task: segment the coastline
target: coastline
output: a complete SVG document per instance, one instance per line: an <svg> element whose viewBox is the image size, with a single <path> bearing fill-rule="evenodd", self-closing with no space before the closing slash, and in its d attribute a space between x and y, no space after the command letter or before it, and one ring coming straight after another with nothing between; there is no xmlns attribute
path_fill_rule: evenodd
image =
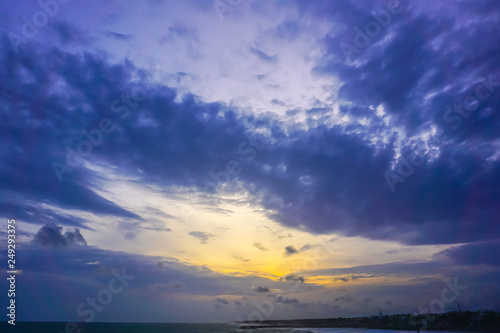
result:
<svg viewBox="0 0 500 333"><path fill-rule="evenodd" d="M333 328L397 330L409 332L428 331L446 331L480 333L500 332L500 313L492 311L474 312L467 311L465 312L454 311L440 314L421 314L417 316L410 314L399 314L380 316L344 318L342 317L332 318L280 320L248 321L237 322L240 326L241 330L273 328L279 329L286 328Z"/></svg>

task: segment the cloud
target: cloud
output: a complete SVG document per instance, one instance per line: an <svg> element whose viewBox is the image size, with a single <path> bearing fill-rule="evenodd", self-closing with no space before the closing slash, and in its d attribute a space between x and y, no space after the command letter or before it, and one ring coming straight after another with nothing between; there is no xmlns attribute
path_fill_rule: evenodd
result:
<svg viewBox="0 0 500 333"><path fill-rule="evenodd" d="M132 38L132 34L127 34L119 33L107 30L105 34L110 37L115 38L113 39L124 41L128 41Z"/></svg>
<svg viewBox="0 0 500 333"><path fill-rule="evenodd" d="M32 242L46 246L63 247L79 245L87 245L86 241L81 234L78 228L76 228L72 231L66 231L63 235L63 228L59 226L55 225L45 225L36 233Z"/></svg>
<svg viewBox="0 0 500 333"><path fill-rule="evenodd" d="M260 243L253 243L253 245L257 248L262 251L267 251L268 249L263 245L261 244L263 243L258 242Z"/></svg>
<svg viewBox="0 0 500 333"><path fill-rule="evenodd" d="M197 231L192 231L187 234L189 235L199 239L203 245L204 244L207 243L207 242L210 238L216 236L209 233Z"/></svg>
<svg viewBox="0 0 500 333"><path fill-rule="evenodd" d="M267 226L260 226L259 225L258 230L264 229L268 231L274 236L279 239L287 238L291 238L294 236L290 233L278 233L274 231L274 230Z"/></svg>
<svg viewBox="0 0 500 333"><path fill-rule="evenodd" d="M172 231L170 228L164 227L164 222L154 219L148 219L141 222L133 221L123 221L118 224L118 229L124 234L125 238L130 239L134 239L140 232L144 230L148 230L168 232Z"/></svg>
<svg viewBox="0 0 500 333"><path fill-rule="evenodd" d="M352 280L352 281L360 279L377 277L377 275L371 274L350 274L348 275L334 276L332 280L334 281L338 281L347 282Z"/></svg>
<svg viewBox="0 0 500 333"><path fill-rule="evenodd" d="M218 273L202 267L182 262L174 258L155 256L147 256L100 249L95 246L80 246L68 244L63 248L61 237L65 233L59 229L52 227L51 231L56 230L56 240L44 246L34 240L17 244L23 249L16 253L16 260L23 263L22 269L23 279L36 282L39 297L34 298L30 288L16 290L16 300L29 305L24 315L35 320L48 319L52 321L77 321L87 318L78 315L74 310L80 302L85 302L85 295L96 295L97 291L107 287L114 270L120 272L124 269L127 275L136 276L120 294L120 301L112 303L116 311L102 311L103 320L119 322L125 317L131 321L139 321L147 316L158 321L167 319L172 322L179 317L188 322L201 318L207 322L215 313L208 310L186 316L190 309L197 304L212 308L214 302L223 307L227 306L223 300L230 302L230 298L220 295L238 295L238 291L245 290L250 294L254 293L250 288L268 283L275 283L266 278L253 277L237 277ZM172 303L165 303L165 299L173 299L181 292L183 296ZM0 260L7 262L7 252L0 253ZM58 293L62 295L75 295L72 297L50 298ZM6 243L7 235L0 234L0 241ZM227 313L223 316L229 321L232 315ZM162 268L158 269L161 261ZM216 297L222 300L215 301ZM139 293L141 298L136 298Z"/></svg>
<svg viewBox="0 0 500 333"><path fill-rule="evenodd" d="M215 299L216 303L224 305L228 305L229 303L226 299L218 297Z"/></svg>
<svg viewBox="0 0 500 333"><path fill-rule="evenodd" d="M59 40L62 45L74 44L78 45L79 44L84 44L88 41L89 37L82 31L77 28L73 25L67 22L63 21L56 21L48 26L56 33Z"/></svg>
<svg viewBox="0 0 500 333"><path fill-rule="evenodd" d="M109 266L133 263L132 267L146 268L133 260L149 258L105 252L83 245L85 241L79 230L89 229L90 222L84 216L94 215L99 221L120 220L116 227L130 239L141 229L171 231L144 216L150 215L114 201L102 184L113 176L94 167L102 166L146 186L153 185L167 192L176 189L189 189L206 199L216 192L210 173L218 173L232 157L245 164L244 172L224 184L236 183L248 191L249 200L282 226L318 234L331 233L412 244L464 244L441 252L434 262L369 265L323 271L334 279L356 279L372 276L410 276L437 285L435 278L419 276L452 269L439 260L456 265L466 273L486 266L493 271L499 264L493 253L498 253L499 162L498 155L500 95L498 85L499 61L498 1L437 1L419 5L419 1L402 1L404 12L393 16L390 24L349 64L339 46L343 42L353 43L354 27L363 27L382 7L381 3L300 1L293 2L293 12L303 19L277 22L269 33L281 41L292 42L303 33L313 36L300 22L330 22L321 33L321 53L312 58L314 74L339 86L330 97L337 105L312 104L287 113L298 118L292 124L264 113L250 114L236 106L210 101L158 84L154 92L146 85L147 74L128 60L88 48L81 52L44 45L42 38L23 45L17 55L4 35L0 42L0 82L2 134L0 141L0 213L42 227L31 244L44 250L27 252L26 275L55 294L71 294L76 290L89 294L101 287L98 280L86 279L94 274L95 261ZM185 282L202 292L217 290L209 298L224 294L230 284L208 269L184 266L181 274L170 268L180 263L156 264L136 281L141 287L160 284L165 292L165 278ZM92 153L59 180L54 174L53 162L66 166L67 148L75 150L103 118L111 119L116 129L103 137L102 143L92 147ZM397 170L413 152L424 148L426 160L391 192L382 174ZM243 46L244 53L270 66L286 60L264 45L282 45L270 42ZM49 28L63 46L85 43L85 35L64 22ZM179 21L167 24L168 39L198 43L196 30ZM454 108L478 88L491 94L464 118ZM45 308L68 308L75 316L72 304L58 305L42 287L40 291L50 306L38 302L34 315L46 321L45 314L56 316L60 311L46 312ZM119 99L134 94L144 90L146 97L133 108ZM268 141L261 151L250 143L261 132ZM273 73L257 67L251 77L275 79ZM190 235L205 243L214 235L194 230ZM491 92L477 76L489 77L490 73L495 84ZM290 103L281 97L269 100L276 108ZM177 84L193 73L171 73ZM44 267L48 261L55 267L71 267L71 273ZM250 155L238 155L238 144L244 142ZM122 111L116 113L110 105L117 98ZM240 289L249 292L257 283L253 280ZM226 212L211 199L212 211ZM310 249L309 244L295 248L292 254ZM442 117L451 108L452 124ZM79 228L68 231L52 224ZM287 231L274 237L292 237ZM260 243L254 244L261 251L268 250ZM92 282L83 287L80 278ZM495 281L495 272L485 278ZM145 305L154 295L145 295ZM65 250L51 252L57 245ZM113 35L126 41L130 37ZM37 301L29 295L22 299ZM68 281L57 286L54 281ZM49 274L58 277L51 282Z"/></svg>
<svg viewBox="0 0 500 333"><path fill-rule="evenodd" d="M295 275L291 274L293 275L289 275L285 276L284 281L299 281L303 283L305 282L305 278L303 276Z"/></svg>
<svg viewBox="0 0 500 333"><path fill-rule="evenodd" d="M263 287L259 286L257 287L253 287L252 289L257 292L259 293L263 293L270 292L270 289L267 287Z"/></svg>
<svg viewBox="0 0 500 333"><path fill-rule="evenodd" d="M349 277L345 277L341 276L339 277L335 277L334 276L333 281L338 281L347 282L351 279Z"/></svg>
<svg viewBox="0 0 500 333"><path fill-rule="evenodd" d="M349 279L353 276L358 279L361 278L370 278L380 276L394 275L397 276L409 276L419 274L430 274L443 269L443 262L439 261L428 261L424 262L395 262L384 264L351 266L353 267L345 268L321 269L320 270L308 271L307 274L321 276L344 277Z"/></svg>
<svg viewBox="0 0 500 333"><path fill-rule="evenodd" d="M449 258L454 265L481 265L500 266L500 262L497 253L500 253L500 241L488 241L482 242L472 243L460 246L453 247L442 251L436 254L435 257L439 258L443 256Z"/></svg>
<svg viewBox="0 0 500 333"><path fill-rule="evenodd" d="M233 256L234 258L242 261L243 262L249 262L250 260L251 259L244 258L240 256Z"/></svg>
<svg viewBox="0 0 500 333"><path fill-rule="evenodd" d="M351 303L353 299L353 297L349 296L340 296L342 297L335 298L334 301L336 302L340 302Z"/></svg>
<svg viewBox="0 0 500 333"><path fill-rule="evenodd" d="M174 21L168 29L167 34L160 38L159 42L162 44L167 43L172 43L176 40L180 39L189 44L187 45L191 45L194 43L199 43L200 41L197 30L195 28L189 27L183 23L179 21Z"/></svg>
<svg viewBox="0 0 500 333"><path fill-rule="evenodd" d="M295 247L291 246L287 246L285 247L285 251L283 255L284 256L290 256L294 254L298 253L298 251Z"/></svg>
<svg viewBox="0 0 500 333"><path fill-rule="evenodd" d="M279 297L275 297L275 302L277 303L291 305L289 304L298 305L301 303L296 299L294 298L288 298L284 296L277 296Z"/></svg>
<svg viewBox="0 0 500 333"><path fill-rule="evenodd" d="M277 56L275 55L269 55L266 53L254 47L250 47L249 49L251 53L255 55L260 59L266 62L276 62L277 60Z"/></svg>
<svg viewBox="0 0 500 333"><path fill-rule="evenodd" d="M339 47L342 40L352 42L354 26L365 22L380 5L360 6L355 3L327 3L298 1L298 12L335 23L334 32L321 40L326 52L316 60L314 73L322 77L339 79L338 115L316 110L308 113L303 124L290 126L269 114L248 115L222 103L203 103L196 96L178 93L176 89L164 86L148 91L144 72L129 62L113 63L104 54L75 54L30 43L22 46L22 57L16 56L7 38L1 40L0 58L5 65L0 71L3 104L0 113L5 126L0 144L2 148L0 186L4 195L1 204L11 207L4 215L28 214L35 208L43 212L44 218L51 219L47 206L32 204L43 202L53 207L144 222L144 217L105 198L99 181L110 177L82 163L63 175L64 181L59 183L52 166L53 161L65 165L67 147L74 149L87 139L83 132L95 129L103 118L111 119L116 128L82 160L108 166L145 184L153 184L165 190L175 187L192 188L207 195L214 194L217 185L208 174L218 172L231 155L246 165L244 171L237 176L238 183L247 189L254 204L262 206L272 220L285 226L313 233L335 233L417 245L464 243L500 239L500 229L495 227L500 189L495 185L500 169L496 155L500 117L492 111L500 102L500 89L495 87L489 98L454 131L442 118L444 111L474 91L478 83L474 75L492 76L495 83L500 73L495 59L498 32L491 33L493 22L481 18L499 5L494 1L475 7L463 2L451 4L449 10L459 16L450 16L444 21L433 19L447 9L437 5L396 15L375 43L363 50L356 65L347 63ZM403 160L420 149L427 152L426 161L391 192L383 175L388 171L397 171ZM120 101L120 96L141 90L147 96L133 108ZM174 23L168 33L174 37L186 39L190 29ZM258 150L249 143L259 133L266 133L266 149ZM274 57L254 47L249 51L263 61L274 61ZM452 45L473 45L470 50L482 50L472 55ZM244 143L250 154L238 156L238 143ZM7 201L7 192L26 199L13 203ZM18 147L29 148L29 160L18 153ZM121 112L114 112L110 105L117 98ZM438 129L447 132L448 140L434 134ZM425 27L425 35L415 34L415 26ZM470 71L462 71L464 62L473 64ZM462 17L462 12L470 12L471 17ZM36 219L32 217L26 220L37 225ZM310 111L324 106L311 105ZM80 218L77 222L83 225L88 222ZM436 41L445 42L436 49ZM44 112L38 112L42 100ZM436 53L442 57L435 63ZM19 118L17 109L25 113ZM459 19L468 19L465 26Z"/></svg>

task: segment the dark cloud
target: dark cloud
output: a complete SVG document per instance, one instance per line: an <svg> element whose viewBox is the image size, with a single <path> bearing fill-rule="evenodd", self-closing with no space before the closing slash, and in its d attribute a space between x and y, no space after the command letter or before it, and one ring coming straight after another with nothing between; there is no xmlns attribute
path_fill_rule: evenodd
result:
<svg viewBox="0 0 500 333"><path fill-rule="evenodd" d="M56 33L62 45L73 44L83 44L87 42L89 38L85 33L78 29L73 25L67 22L63 21L57 21L49 25Z"/></svg>
<svg viewBox="0 0 500 333"><path fill-rule="evenodd" d="M276 55L269 55L261 50L258 49L254 47L250 47L249 49L251 53L255 55L262 60L266 62L276 62L278 58L277 57Z"/></svg>
<svg viewBox="0 0 500 333"><path fill-rule="evenodd" d="M497 254L500 253L500 241L491 241L489 242L478 242L450 248L441 252L436 255L437 258L444 256L448 258L456 265L481 265L500 266L500 260Z"/></svg>
<svg viewBox="0 0 500 333"><path fill-rule="evenodd" d="M276 297L275 298L275 302L277 303L289 305L299 305L300 303L297 299L293 298L288 298L284 296L278 296Z"/></svg>
<svg viewBox="0 0 500 333"><path fill-rule="evenodd" d="M442 155L431 162L419 167L404 183L399 183L396 194L386 193L387 185L376 180L390 167L395 154L393 142L389 142L382 150L360 153L346 164L346 168L336 168L333 156L339 157L337 150L329 160L326 154L310 154L308 161L314 161L309 172L322 180L323 186L314 184L300 199L284 196L282 207L296 207L286 213L280 212L278 219L290 225L298 225L304 221L316 231L327 230L338 221L350 221L340 228L345 235L362 235L366 237L383 239L381 226L377 221L389 221L391 233L400 241L409 244L448 243L499 238L497 231L490 234L496 213L498 186L494 185L499 170L496 158L487 159L495 154L492 144L499 133L494 134L493 127L498 127L500 119L496 113L486 112L500 103L500 91L498 87L473 115L462 121L459 129L449 132L450 124L443 121L443 113L456 102L461 102L467 94L473 94L478 82L471 73L486 75L499 73L498 44L478 41L498 20L498 14L489 22L480 19L490 11L498 9L498 2L488 1L476 7L470 2L449 2L450 6L439 5L435 3L422 6L417 1L401 1L402 12L391 16L391 21L371 43L354 57L359 63L348 63L339 45L343 42L354 44L355 27L364 28L367 22L374 20L372 14L387 10L381 3L363 4L358 1L325 3L297 1L302 14L336 21L335 31L325 37L324 44L328 50L316 66L316 73L339 78L343 82L338 97L347 104L339 109L353 118L367 118L374 122L379 122L370 106L382 105L392 118L394 126L403 126L410 136L420 134L431 124L446 131L452 141L436 140ZM361 133L381 133L378 125L372 129L352 126L352 130ZM319 168L335 170L335 181L330 182L326 173L320 175ZM435 20L443 11L456 13L443 20ZM500 32L495 28L487 40L498 39ZM297 206L311 196L315 198L307 202L308 208ZM363 159L374 172L362 170ZM357 144L351 140L349 151L355 152ZM333 189L343 179L347 180L343 186ZM334 203L348 203L348 210ZM329 136L328 142L337 146L333 137ZM410 154L413 149L403 149L404 154ZM331 202L331 194L341 193ZM319 144L318 136L309 143ZM371 146L362 144L359 152ZM422 193L431 196L420 201ZM333 218L327 214L330 210L336 214ZM432 96L427 101L421 96ZM460 167L453 171L452 164ZM484 147L479 153L478 144ZM416 234L409 230L419 230Z"/></svg>
<svg viewBox="0 0 500 333"><path fill-rule="evenodd" d="M263 293L270 292L270 289L268 287L264 287L258 286L253 288L251 288L255 291L259 293Z"/></svg>
<svg viewBox="0 0 500 333"><path fill-rule="evenodd" d="M348 296L340 296L342 297L335 298L334 301L337 302L344 302L348 303L352 302L353 298L354 297Z"/></svg>
<svg viewBox="0 0 500 333"><path fill-rule="evenodd" d="M80 217L68 214L56 212L50 208L40 207L41 205L28 201L24 203L20 202L16 203L8 200L4 202L0 198L0 212L8 216L15 216L17 218L29 223L45 225L47 224L52 225L61 224L67 226L71 226L89 230L95 230L85 225L87 221Z"/></svg>
<svg viewBox="0 0 500 333"><path fill-rule="evenodd" d="M253 277L236 277L220 274L197 266L185 264L174 258L153 256L145 256L116 251L103 250L93 246L43 246L34 241L30 242L17 243L23 250L16 252L16 261L22 262L22 274L18 280L30 288L19 288L16 292L16 300L23 304L28 304L22 316L42 322L43 318L53 321L82 321L88 317L79 316L75 310L80 302L85 302L86 296L95 296L97 291L108 287L109 281L115 276L113 272L135 277L116 297L113 307L106 308L101 314L101 319L118 322L126 318L130 321L139 321L143 318L154 318L156 322L167 319L173 322L180 317L184 320L200 318L207 322L214 313L196 313L196 318L190 316L182 317L196 306L202 304L207 305L215 303L223 307L227 306L224 301L230 300L219 295L236 295L239 289L251 290L251 286L269 284L269 279ZM178 300L173 303L164 302L179 292L185 294L187 299ZM61 236L63 232L55 228L57 240L52 236L52 244L62 244ZM7 251L1 251L0 260L7 262ZM0 241L6 244L6 237L0 233ZM0 281L0 286L8 288L6 281ZM197 296L210 297L202 301ZM162 270L158 266L158 262L162 262ZM40 297L33 297L34 292Z"/></svg>
<svg viewBox="0 0 500 333"><path fill-rule="evenodd" d="M306 111L307 116L308 115L322 115L329 112L331 110L327 108L312 108Z"/></svg>
<svg viewBox="0 0 500 333"><path fill-rule="evenodd" d="M341 276L339 277L335 277L334 276L333 281L338 281L347 282L351 279L350 278L346 276L346 277Z"/></svg>
<svg viewBox="0 0 500 333"><path fill-rule="evenodd" d="M30 303L31 320L65 320L75 315L73 302L81 295L91 295L104 286L103 277L126 262L138 272L133 293L120 295L138 306L109 315L116 320L139 311L158 311L156 318L174 320L193 309L193 305L164 312L165 297L149 294L136 298L152 286L163 292L177 288L164 280L185 281L198 294L225 295L231 284L208 268L181 265L175 260L155 259L95 249L86 245L79 229L90 229L79 213L89 213L104 221L109 217L121 220L117 227L130 240L142 229L171 231L153 219L148 219L108 199L102 184L111 177L88 165L99 165L167 192L173 188L195 188L212 207L206 209L227 214L211 198L218 184L231 184L234 179L249 191L254 205L261 205L270 218L282 225L314 233L335 233L410 244L465 244L440 252L432 262L373 265L315 271L339 281L389 275L411 277L433 288L426 290L413 286L382 286L373 292L376 300L384 293L405 296L425 306L443 290L442 280L423 276L451 271L441 260L457 266L456 271L465 275L486 264L491 271L466 282L470 289L467 305L478 308L498 307L498 227L500 189L498 156L500 88L499 2L495 0L475 1L402 1L403 12L391 16L391 22L348 62L340 47L342 42L354 43L355 27L362 27L387 6L386 2L296 0L299 17L332 22L332 31L325 34L313 74L333 79L341 85L335 100L340 104L337 117L318 104L305 111L306 123L285 127L269 114L243 114L222 103L206 103L191 94L179 95L175 89L155 84L154 93L147 84L150 73L137 68L128 60L120 62L103 53L89 50L75 53L33 42L21 45L17 54L4 34L0 42L0 122L3 126L0 141L0 213L42 227L20 253L26 285L38 288L20 289L19 302ZM113 122L114 130L92 147L92 152L59 178L54 171L55 162L65 171L68 149L77 150L105 117ZM431 146L423 164L417 167L391 193L383 176L387 171L397 172L412 153ZM56 22L48 29L63 46L85 43L86 35L67 22ZM175 21L162 41L199 42L197 31ZM267 33L292 42L300 33L300 22L284 21ZM244 165L244 172L229 178L222 172L232 158ZM279 58L252 46L249 54L267 63L276 65ZM487 95L472 112L463 110L475 106L464 102L479 91ZM213 235L194 230L188 234L206 243ZM308 243L298 250L290 245L284 253L289 255L312 248ZM335 302L353 303L355 295L335 298ZM298 299L281 297L277 303L298 304ZM289 275L283 280L305 282L302 276ZM179 82L187 78L184 72L170 74ZM126 41L131 37L111 32L109 36ZM269 229L277 239L293 237L290 233L278 234ZM227 306L228 300L216 297L216 303ZM290 109L286 115L295 116L303 111ZM64 232L60 225L80 228ZM347 124L337 122L344 117L353 120ZM263 251L267 250L260 242L253 245ZM427 139L434 130L443 133ZM255 281L240 289L249 291ZM120 109L110 106L117 99ZM255 74L259 80L268 74ZM272 104L282 106L276 98Z"/></svg>
<svg viewBox="0 0 500 333"><path fill-rule="evenodd" d="M285 251L283 255L284 256L290 256L294 254L298 253L298 251L295 247L291 246L287 246L285 247Z"/></svg>
<svg viewBox="0 0 500 333"><path fill-rule="evenodd" d="M305 278L303 276L295 275L291 274L293 275L288 275L284 277L284 281L298 281L303 283L305 282Z"/></svg>
<svg viewBox="0 0 500 333"><path fill-rule="evenodd" d="M119 40L124 41L128 41L132 38L132 34L127 34L119 33L107 30L105 34L110 37Z"/></svg>
<svg viewBox="0 0 500 333"><path fill-rule="evenodd" d="M215 236L209 233L198 231L192 231L187 234L189 235L199 239L203 245L204 244L208 242L207 241L213 236Z"/></svg>
<svg viewBox="0 0 500 333"><path fill-rule="evenodd" d="M101 215L113 215L124 218L141 220L140 216L121 207L97 194L94 173L80 165L71 171L63 182L59 182L52 166L53 162L64 162L67 154L66 147L73 147L86 137L80 132L95 126L95 122L91 125L89 115L72 113L67 110L78 110L86 103L102 104L102 86L110 83L115 79L105 78L102 69L105 64L91 56L84 58L54 50L35 49L32 44L23 45L18 57L4 37L0 49L0 57L7 66L13 66L30 74L34 81L27 85L21 72L0 71L1 97L3 101L0 112L4 128L0 144L4 153L1 160L2 170L0 182L3 193L12 200L20 196L24 199L10 202L3 198L3 204L11 206L4 214L16 213L26 215L34 209L39 211L44 223L55 217L54 212L43 203L60 208L81 210ZM89 92L81 94L81 98L90 93L88 101L84 103L53 87L50 78L57 75L62 82L77 89L89 88L89 83L94 81L95 94ZM68 216L59 222L67 225L84 224L84 219ZM76 79L82 71L87 71L90 82ZM16 117L16 110L22 110L25 114L22 118ZM94 113L94 121L104 117ZM23 149L27 154L17 154L18 149ZM49 52L51 59L40 56ZM114 72L120 79L120 69ZM26 218L34 224L33 218Z"/></svg>
<svg viewBox="0 0 500 333"><path fill-rule="evenodd" d="M446 139L434 142L440 154L420 166L391 193L383 174L404 162L396 157L400 148L403 157L428 144L419 139L400 145L392 129L398 125L410 135L422 134L432 126L449 131L449 125L441 119L446 108L473 91L478 83L471 74L498 74L498 31L489 32L492 22L479 19L482 15L496 13L498 2L490 1L476 8L466 1L452 4L449 10L458 13L468 9L470 25L464 26L452 15L440 20L434 18L443 8L436 4L396 15L374 43L359 54L360 64L348 64L338 45L345 40L352 42L354 26L373 20L370 12L384 9L379 3L368 6L356 1L341 4L297 1L300 12L334 20L339 27L338 34L328 34L323 41L326 52L314 70L319 75L336 77L343 83L339 93L340 112L354 119L366 118L369 124L326 125L327 113L307 118L308 129L299 126L286 128L269 114L243 115L220 103L203 103L189 93L179 100L175 89L159 86L151 93L145 83L149 74L134 67L130 62L112 63L103 55L68 53L60 50L37 47L32 43L21 46L23 52L14 53L8 39L3 38L0 53L3 66L0 72L0 119L3 125L0 185L4 199L11 195L25 199L2 203L10 206L11 212L28 215L37 203L117 217L142 224L143 218L100 195L99 180L107 177L82 163L65 173L61 183L53 171L53 161L65 165L66 147L74 149L87 138L82 132L98 128L102 118L112 119L114 127L84 160L102 164L165 190L174 186L197 188L208 196L214 192L218 183L228 183L237 178L273 220L287 226L315 233L335 232L344 235L396 241L406 244L448 244L499 239L500 231L496 226L500 194L497 184L500 167L495 157L500 121L495 109L500 102L500 94L494 93ZM232 159L245 164L244 172L231 179L220 173ZM133 100L134 109L119 100L142 90L146 98ZM391 118L388 126L372 109L381 105ZM174 24L169 33L179 37L190 30ZM39 206L46 221L56 219L45 205ZM266 144L252 142L258 132L266 132ZM253 54L271 62L272 57L255 48ZM422 110L422 98L417 96L429 96L430 108ZM111 103L118 98L120 111L112 110ZM80 218L73 221L83 226L87 222ZM447 41L436 49L436 40ZM67 216L65 226L70 224L73 216ZM373 143L385 135L384 143ZM458 45L474 45L466 49Z"/></svg>
<svg viewBox="0 0 500 333"><path fill-rule="evenodd" d="M271 99L271 103L275 105L282 106L283 106L287 105L283 102L277 99L273 99L272 101Z"/></svg>
<svg viewBox="0 0 500 333"><path fill-rule="evenodd" d="M218 297L215 299L216 303L224 305L228 305L229 303L226 299Z"/></svg>
<svg viewBox="0 0 500 333"><path fill-rule="evenodd" d="M66 231L63 235L63 228L59 226L55 225L45 225L36 233L33 239L33 242L39 244L47 246L64 247L78 245L87 245L86 241L77 228L72 231Z"/></svg>

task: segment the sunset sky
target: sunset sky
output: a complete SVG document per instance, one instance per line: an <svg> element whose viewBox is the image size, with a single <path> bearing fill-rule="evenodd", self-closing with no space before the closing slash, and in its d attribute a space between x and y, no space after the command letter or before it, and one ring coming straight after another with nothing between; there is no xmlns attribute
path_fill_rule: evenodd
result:
<svg viewBox="0 0 500 333"><path fill-rule="evenodd" d="M457 310L457 300L463 310L500 310L500 8L498 0L395 1L243 0L55 1L0 0L0 218L1 259L3 271L7 262L7 219L16 219L16 246L18 320L198 322L360 316L396 313L418 313ZM91 311L86 298L101 296L119 271L131 278L100 310ZM9 288L2 277L1 292Z"/></svg>

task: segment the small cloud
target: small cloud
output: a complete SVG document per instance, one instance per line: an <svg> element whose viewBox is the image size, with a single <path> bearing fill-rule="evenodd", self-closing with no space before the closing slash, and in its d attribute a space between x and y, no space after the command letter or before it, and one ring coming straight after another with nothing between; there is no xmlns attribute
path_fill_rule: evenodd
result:
<svg viewBox="0 0 500 333"><path fill-rule="evenodd" d="M125 41L129 41L132 37L132 35L130 34L124 34L111 31L107 30L105 34L109 37L119 40Z"/></svg>
<svg viewBox="0 0 500 333"><path fill-rule="evenodd" d="M234 303L236 306L241 306L242 304L242 302L235 300Z"/></svg>
<svg viewBox="0 0 500 333"><path fill-rule="evenodd" d="M272 104L280 106L285 106L287 105L283 102L277 99L272 99L271 102Z"/></svg>
<svg viewBox="0 0 500 333"><path fill-rule="evenodd" d="M196 29L187 26L179 21L175 21L168 29L167 34L160 38L159 43L163 44L167 42L171 42L175 39L182 39L186 41L193 42L199 42L200 40Z"/></svg>
<svg viewBox="0 0 500 333"><path fill-rule="evenodd" d="M249 262L250 260L251 259L244 258L240 256L233 256L234 258L240 260L244 262Z"/></svg>
<svg viewBox="0 0 500 333"><path fill-rule="evenodd" d="M350 296L343 296L339 297L333 300L336 302L339 302L340 301L348 303L352 302L353 298Z"/></svg>
<svg viewBox="0 0 500 333"><path fill-rule="evenodd" d="M63 21L57 21L50 26L57 34L59 38L62 45L73 44L79 44L84 43L87 39L86 34L81 31L71 24Z"/></svg>
<svg viewBox="0 0 500 333"><path fill-rule="evenodd" d="M388 300L384 303L389 306L393 305L394 304L390 301Z"/></svg>
<svg viewBox="0 0 500 333"><path fill-rule="evenodd" d="M257 230L261 229L265 229L269 231L272 234L279 239L287 238L291 238L294 236L290 233L284 234L279 234L270 228L271 227L265 226L261 226L257 228Z"/></svg>
<svg viewBox="0 0 500 333"><path fill-rule="evenodd" d="M256 48L252 47L250 47L250 52L257 56L258 57L262 60L268 62L273 62L277 61L277 56L275 55L269 55L266 53Z"/></svg>
<svg viewBox="0 0 500 333"><path fill-rule="evenodd" d="M366 297L363 301L364 303L368 303L373 302L373 299L369 297L367 299Z"/></svg>
<svg viewBox="0 0 500 333"><path fill-rule="evenodd" d="M262 251L267 251L268 249L261 243L253 243L253 245L257 248Z"/></svg>
<svg viewBox="0 0 500 333"><path fill-rule="evenodd" d="M303 252L311 249L315 247L315 245L306 244L300 248L300 252Z"/></svg>
<svg viewBox="0 0 500 333"><path fill-rule="evenodd" d="M287 235L279 235L278 237L279 239L286 238L291 238L294 236L290 233L285 234Z"/></svg>
<svg viewBox="0 0 500 333"><path fill-rule="evenodd" d="M284 256L290 256L299 252L298 251L294 246L287 246L286 248L285 246L285 251L283 255Z"/></svg>
<svg viewBox="0 0 500 333"><path fill-rule="evenodd" d="M299 303L300 302L296 299L294 298L289 298L282 296L278 296L280 297L275 298L276 303L287 304L293 304L298 305Z"/></svg>
<svg viewBox="0 0 500 333"><path fill-rule="evenodd" d="M189 235L199 239L203 245L204 244L208 242L209 238L215 236L209 233L198 231L192 231L187 234Z"/></svg>
<svg viewBox="0 0 500 333"><path fill-rule="evenodd" d="M270 292L270 289L267 287L263 287L257 286L259 287L254 287L253 290L259 293L263 293Z"/></svg>
<svg viewBox="0 0 500 333"><path fill-rule="evenodd" d="M286 111L286 115L290 117L293 117L297 115L302 111L298 109L292 109L294 110L290 110Z"/></svg>
<svg viewBox="0 0 500 333"><path fill-rule="evenodd" d="M175 289L181 289L185 287L185 284L183 282L177 281L169 281L167 284L168 287Z"/></svg>
<svg viewBox="0 0 500 333"><path fill-rule="evenodd" d="M337 281L347 282L351 280L354 281L360 279L367 278L371 278L376 277L378 276L373 274L369 275L364 275L360 274L360 275L351 274L349 275L343 275L335 276L331 279L336 282Z"/></svg>
<svg viewBox="0 0 500 333"><path fill-rule="evenodd" d="M307 116L308 115L322 115L329 112L331 110L327 108L312 108L306 111Z"/></svg>
<svg viewBox="0 0 500 333"><path fill-rule="evenodd" d="M337 276L338 277L334 277L333 280L333 281L337 282L338 281L347 282L349 281L349 277Z"/></svg>
<svg viewBox="0 0 500 333"><path fill-rule="evenodd" d="M305 278L301 276L295 275L291 274L293 275L289 275L284 278L285 281L299 281L303 283L305 282Z"/></svg>
<svg viewBox="0 0 500 333"><path fill-rule="evenodd" d="M226 305L230 304L229 303L226 299L218 297L215 299L216 303Z"/></svg>

